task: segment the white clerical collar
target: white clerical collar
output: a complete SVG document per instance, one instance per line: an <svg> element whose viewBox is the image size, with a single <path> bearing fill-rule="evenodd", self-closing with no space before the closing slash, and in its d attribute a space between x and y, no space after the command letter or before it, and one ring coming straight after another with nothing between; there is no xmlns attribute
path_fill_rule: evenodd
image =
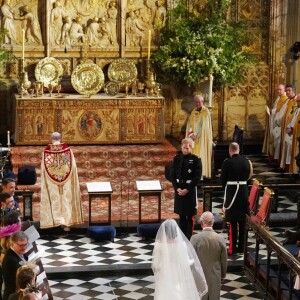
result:
<svg viewBox="0 0 300 300"><path fill-rule="evenodd" d="M204 229L202 230L213 231L213 228L211 227L206 227L204 228L202 228Z"/></svg>

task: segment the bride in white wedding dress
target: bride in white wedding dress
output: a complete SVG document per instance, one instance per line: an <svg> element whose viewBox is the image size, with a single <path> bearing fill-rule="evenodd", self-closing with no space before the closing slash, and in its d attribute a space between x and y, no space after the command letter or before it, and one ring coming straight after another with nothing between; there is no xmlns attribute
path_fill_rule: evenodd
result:
<svg viewBox="0 0 300 300"><path fill-rule="evenodd" d="M171 219L168 219L161 224L156 237L153 253L152 268L155 278L155 291L154 300L197 300L201 299L203 295L207 293L207 286L204 274L199 260L193 247L180 229L175 220Z"/></svg>

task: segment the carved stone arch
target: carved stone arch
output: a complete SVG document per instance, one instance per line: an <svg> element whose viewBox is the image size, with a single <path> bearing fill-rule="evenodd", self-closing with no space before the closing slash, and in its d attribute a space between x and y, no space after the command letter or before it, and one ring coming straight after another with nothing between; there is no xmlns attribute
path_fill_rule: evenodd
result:
<svg viewBox="0 0 300 300"><path fill-rule="evenodd" d="M266 64L261 62L260 64L249 67L244 82L230 88L226 88L226 91L224 99L224 107L223 111L224 115L223 134L223 141L231 141L234 126L237 124L244 129L244 135L245 139L254 140L261 140L263 139L266 120L265 106L269 95L269 68Z"/></svg>

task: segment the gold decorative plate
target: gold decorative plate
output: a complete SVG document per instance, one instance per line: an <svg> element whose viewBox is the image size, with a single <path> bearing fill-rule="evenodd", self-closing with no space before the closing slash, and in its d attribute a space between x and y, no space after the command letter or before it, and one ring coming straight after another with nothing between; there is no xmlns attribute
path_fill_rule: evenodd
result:
<svg viewBox="0 0 300 300"><path fill-rule="evenodd" d="M47 88L50 82L53 85L58 85L60 81L63 74L63 68L60 62L56 59L52 57L45 57L45 58L39 61L36 66L35 71L35 76L37 81L39 81L43 82L44 86Z"/></svg>
<svg viewBox="0 0 300 300"><path fill-rule="evenodd" d="M77 92L81 94L87 95L91 95L96 94L99 92L104 82L104 75L102 70L97 64L91 63L84 63L77 65L73 72L72 71L71 80L72 85Z"/></svg>
<svg viewBox="0 0 300 300"><path fill-rule="evenodd" d="M128 59L120 58L121 59L117 59L110 64L108 68L108 76L110 80L110 81L114 81L117 82L122 85L129 84L136 80L137 76L137 69L135 64L134 61Z"/></svg>
<svg viewBox="0 0 300 300"><path fill-rule="evenodd" d="M105 88L104 89L106 94L115 96L116 95L119 93L119 84L117 82L109 81L105 86Z"/></svg>

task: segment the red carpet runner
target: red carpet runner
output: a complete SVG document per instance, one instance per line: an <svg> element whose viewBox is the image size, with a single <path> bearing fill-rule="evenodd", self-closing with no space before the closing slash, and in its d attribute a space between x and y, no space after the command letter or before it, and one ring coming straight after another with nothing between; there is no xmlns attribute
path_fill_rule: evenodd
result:
<svg viewBox="0 0 300 300"><path fill-rule="evenodd" d="M112 224L116 226L126 226L129 222L138 220L139 211L138 202L138 196L135 183L136 180L160 180L163 187L162 198L162 218L175 217L173 213L173 189L171 183L166 180L164 176L164 167L171 160L177 152L176 148L166 139L162 144L130 145L108 145L86 146L71 146L76 159L82 196L82 207L85 221L88 221L88 195L86 187L86 182L99 181L107 181L111 182L113 188L112 201ZM34 186L18 186L18 189L28 189L34 191L33 200L33 216L34 220L39 220L40 202L39 204L40 190L40 173L41 153L45 147L41 146L16 146L11 148L11 158L13 166L13 172L17 174L18 167L25 165L30 165L36 168L38 177L37 182ZM142 219L156 219L157 215L157 199L149 197L143 201L142 212ZM107 219L107 214L106 199L100 198L92 201L92 212L93 220Z"/></svg>

